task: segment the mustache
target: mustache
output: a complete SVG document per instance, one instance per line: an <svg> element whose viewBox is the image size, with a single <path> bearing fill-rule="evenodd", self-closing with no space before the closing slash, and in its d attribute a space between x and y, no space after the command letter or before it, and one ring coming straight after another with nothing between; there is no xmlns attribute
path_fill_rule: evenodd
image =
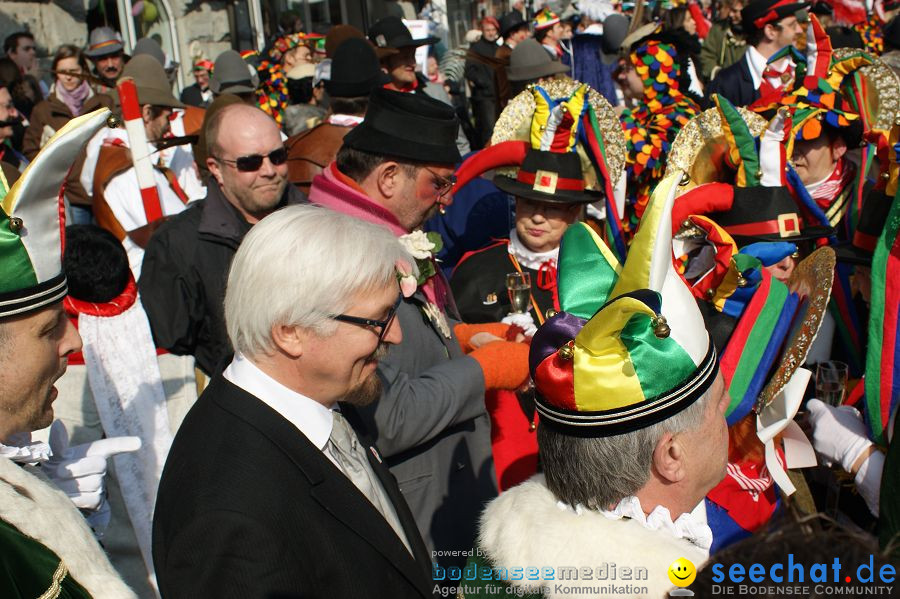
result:
<svg viewBox="0 0 900 599"><path fill-rule="evenodd" d="M8 119L0 121L0 128L10 127L21 122L23 118L19 117L18 118Z"/></svg>

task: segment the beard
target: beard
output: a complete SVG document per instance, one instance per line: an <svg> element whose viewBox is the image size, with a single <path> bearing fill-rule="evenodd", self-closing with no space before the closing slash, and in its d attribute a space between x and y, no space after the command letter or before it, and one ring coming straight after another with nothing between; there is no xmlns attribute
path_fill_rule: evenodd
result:
<svg viewBox="0 0 900 599"><path fill-rule="evenodd" d="M370 405L376 400L380 398L383 387L381 379L376 370L356 386L349 390L342 400L345 403L360 407ZM369 361L378 361L386 355L388 350L387 344L382 343L375 351Z"/></svg>

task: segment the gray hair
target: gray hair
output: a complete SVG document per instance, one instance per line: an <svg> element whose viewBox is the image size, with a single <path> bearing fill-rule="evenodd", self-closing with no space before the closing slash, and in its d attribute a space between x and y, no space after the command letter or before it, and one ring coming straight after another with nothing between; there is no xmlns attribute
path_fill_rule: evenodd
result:
<svg viewBox="0 0 900 599"><path fill-rule="evenodd" d="M649 481L654 449L661 438L667 432L675 434L696 429L702 424L706 408L712 392L708 390L703 396L687 408L665 420L645 428L628 433L606 437L586 438L569 436L543 424L537 428L540 459L548 486L557 499L572 506L581 505L590 509L608 509L624 498L634 494Z"/></svg>
<svg viewBox="0 0 900 599"><path fill-rule="evenodd" d="M392 233L385 228L320 207L306 205L283 208L264 218L250 230L237 251L228 278L224 305L227 332L235 350L251 357L275 352L271 335L272 327L280 325L298 326L324 337L334 333L337 324L331 317L347 310L360 293L378 290L391 283L397 284L396 261L405 260L416 271L415 261Z"/></svg>

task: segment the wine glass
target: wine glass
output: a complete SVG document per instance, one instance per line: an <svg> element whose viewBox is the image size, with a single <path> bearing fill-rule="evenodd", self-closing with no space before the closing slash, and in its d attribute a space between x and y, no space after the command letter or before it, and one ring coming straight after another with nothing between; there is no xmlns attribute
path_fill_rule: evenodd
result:
<svg viewBox="0 0 900 599"><path fill-rule="evenodd" d="M816 375L816 392L818 399L832 406L838 406L842 404L845 396L848 377L848 364L837 361L826 361L818 364Z"/></svg>
<svg viewBox="0 0 900 599"><path fill-rule="evenodd" d="M529 308L531 293L531 286L530 273L526 272L514 272L506 275L506 286L511 306L511 312L517 314L522 314L527 312Z"/></svg>

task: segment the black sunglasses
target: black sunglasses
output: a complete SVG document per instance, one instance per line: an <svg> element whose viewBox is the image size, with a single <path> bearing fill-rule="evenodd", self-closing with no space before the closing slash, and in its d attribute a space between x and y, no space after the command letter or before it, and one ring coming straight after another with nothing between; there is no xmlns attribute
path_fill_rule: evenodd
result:
<svg viewBox="0 0 900 599"><path fill-rule="evenodd" d="M402 293L399 293L396 301L388 313L387 317L383 320L369 319L342 314L331 316L333 320L355 324L362 326L369 326L379 329L378 340L379 345L381 344L391 323L395 317L397 311L403 299Z"/></svg>
<svg viewBox="0 0 900 599"><path fill-rule="evenodd" d="M264 159L268 158L271 163L276 166L284 164L287 160L288 156L287 148L281 147L266 155L255 154L247 156L241 156L234 160L217 157L212 158L227 164L232 164L241 172L257 172L262 166Z"/></svg>

